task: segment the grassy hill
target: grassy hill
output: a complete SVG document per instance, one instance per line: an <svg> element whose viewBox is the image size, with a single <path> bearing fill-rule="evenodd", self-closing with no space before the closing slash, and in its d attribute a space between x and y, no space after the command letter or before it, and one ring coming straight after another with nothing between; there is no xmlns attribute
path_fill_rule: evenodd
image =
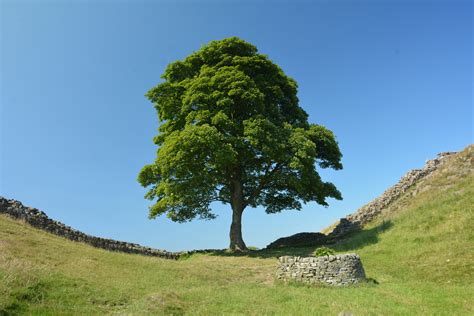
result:
<svg viewBox="0 0 474 316"><path fill-rule="evenodd" d="M0 314L102 314L106 313L145 314L310 314L336 315L346 310L356 315L429 314L461 315L474 314L474 235L473 231L474 195L474 146L470 146L462 152L452 157L432 175L420 182L384 211L383 216L366 227L361 231L335 246L337 252L355 252L360 255L368 277L376 281L356 287L340 288L318 287L295 284L284 284L273 281L277 256L285 254L306 255L315 249L302 248L254 251L244 255L233 255L222 252L195 255L175 261L136 255L109 252L54 236L2 215L0 217Z"/></svg>

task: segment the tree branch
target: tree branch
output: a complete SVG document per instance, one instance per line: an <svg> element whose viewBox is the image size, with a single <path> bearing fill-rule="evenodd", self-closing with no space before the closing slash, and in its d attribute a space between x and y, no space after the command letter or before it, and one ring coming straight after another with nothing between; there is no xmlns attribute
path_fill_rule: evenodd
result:
<svg viewBox="0 0 474 316"><path fill-rule="evenodd" d="M257 187L249 196L243 203L244 207L245 207L249 204L251 200L257 197L262 191L268 183L269 178L274 174L282 167L283 163L277 163L275 167L271 170L270 169L271 164L269 164L265 170L265 173L262 177L258 186Z"/></svg>

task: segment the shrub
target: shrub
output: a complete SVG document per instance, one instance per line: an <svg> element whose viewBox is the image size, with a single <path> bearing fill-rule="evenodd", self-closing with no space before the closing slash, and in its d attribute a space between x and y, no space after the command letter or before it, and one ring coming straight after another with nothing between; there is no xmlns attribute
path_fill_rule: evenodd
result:
<svg viewBox="0 0 474 316"><path fill-rule="evenodd" d="M332 255L334 254L334 250L330 248L326 247L320 247L315 250L313 254L315 255L313 256L327 256Z"/></svg>

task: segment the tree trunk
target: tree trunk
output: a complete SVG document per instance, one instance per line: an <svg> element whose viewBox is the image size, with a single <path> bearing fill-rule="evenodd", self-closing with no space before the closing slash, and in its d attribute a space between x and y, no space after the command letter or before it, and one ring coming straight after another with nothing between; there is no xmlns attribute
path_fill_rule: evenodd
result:
<svg viewBox="0 0 474 316"><path fill-rule="evenodd" d="M232 187L232 199L231 203L232 207L232 222L230 230L230 244L229 248L232 250L241 251L248 250L242 237L241 224L242 214L244 210L243 201L243 197L242 184L238 181L234 181Z"/></svg>

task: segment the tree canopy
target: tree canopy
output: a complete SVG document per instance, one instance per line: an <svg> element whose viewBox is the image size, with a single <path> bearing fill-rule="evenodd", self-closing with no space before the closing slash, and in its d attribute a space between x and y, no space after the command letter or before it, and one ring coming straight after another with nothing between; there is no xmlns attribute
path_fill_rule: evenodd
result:
<svg viewBox="0 0 474 316"><path fill-rule="evenodd" d="M139 182L150 189L145 197L157 202L150 207L150 219L165 213L172 221L183 222L196 218L211 219L216 216L210 207L211 202L218 201L232 205L233 219L230 236L232 249L247 249L241 235L240 221L243 210L247 207L263 206L267 213L275 213L288 209L300 210L303 203L314 201L322 205L327 205L327 197L341 199L341 194L332 183L322 181L316 167L342 169L341 154L334 134L323 126L309 123L307 113L298 105L297 82L283 73L281 68L270 60L266 55L260 54L255 46L236 37L211 42L182 60L169 64L161 77L164 81L153 88L146 95L154 104L161 123L154 141L158 147L156 160L142 169L138 177Z"/></svg>

